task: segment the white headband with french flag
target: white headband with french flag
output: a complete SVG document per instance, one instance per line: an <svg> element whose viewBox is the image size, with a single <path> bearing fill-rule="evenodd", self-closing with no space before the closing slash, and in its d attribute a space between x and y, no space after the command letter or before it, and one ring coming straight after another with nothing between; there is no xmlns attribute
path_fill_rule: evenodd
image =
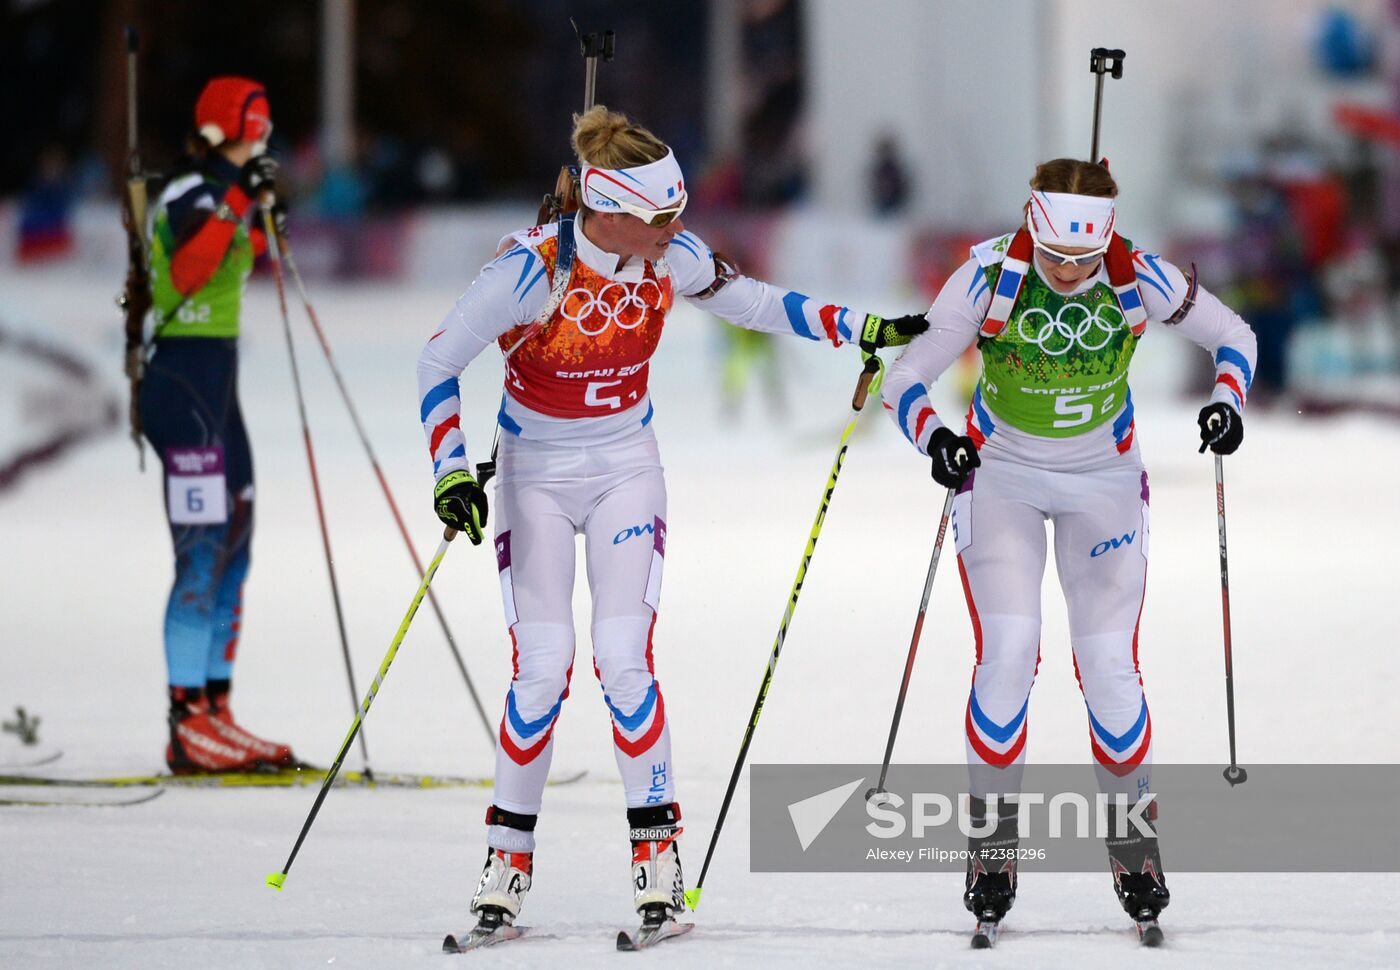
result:
<svg viewBox="0 0 1400 970"><path fill-rule="evenodd" d="M1029 202L1031 223L1036 236L1043 245L1054 246L1084 247L1095 249L1105 246L1111 237L1115 219L1114 200L1110 198L1064 193L1033 191Z"/></svg>
<svg viewBox="0 0 1400 970"><path fill-rule="evenodd" d="M673 152L669 149L664 157L654 162L632 168L612 169L589 165L583 166L579 180L584 204L590 209L603 212L620 212L619 202L651 210L665 210L680 205L685 196L682 172Z"/></svg>

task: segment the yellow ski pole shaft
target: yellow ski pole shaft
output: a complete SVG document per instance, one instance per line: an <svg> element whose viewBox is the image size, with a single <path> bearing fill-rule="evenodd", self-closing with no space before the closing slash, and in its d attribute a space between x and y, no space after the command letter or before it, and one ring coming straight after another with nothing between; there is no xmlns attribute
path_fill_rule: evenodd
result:
<svg viewBox="0 0 1400 970"><path fill-rule="evenodd" d="M830 471L814 521L766 668L752 713L748 722L738 755L707 850L699 878L694 888L685 892L686 900L692 911L698 907L705 879L763 708L786 637L844 460L850 439L868 395L878 390L881 364L878 358L872 355L867 358L852 400L852 412L841 436L837 454Z"/></svg>
<svg viewBox="0 0 1400 970"><path fill-rule="evenodd" d="M340 749L319 790L313 805L282 870L266 876L266 884L280 891L291 867L334 781L379 689L438 568L446 554L449 544L458 533L448 527L439 546L425 573L407 612L399 627L367 693L363 699Z"/></svg>

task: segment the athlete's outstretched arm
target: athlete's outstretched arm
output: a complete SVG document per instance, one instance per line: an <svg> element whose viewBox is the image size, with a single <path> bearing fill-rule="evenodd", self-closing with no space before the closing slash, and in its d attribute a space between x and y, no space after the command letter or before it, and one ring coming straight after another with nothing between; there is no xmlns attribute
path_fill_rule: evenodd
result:
<svg viewBox="0 0 1400 970"><path fill-rule="evenodd" d="M738 326L751 330L799 336L815 341L828 340L835 346L859 342L866 315L850 308L832 304L822 305L803 294L742 275L735 275L712 290L717 281L713 253L700 238L687 230L674 237L667 251L666 261L672 273L677 293L702 302L704 309Z"/></svg>

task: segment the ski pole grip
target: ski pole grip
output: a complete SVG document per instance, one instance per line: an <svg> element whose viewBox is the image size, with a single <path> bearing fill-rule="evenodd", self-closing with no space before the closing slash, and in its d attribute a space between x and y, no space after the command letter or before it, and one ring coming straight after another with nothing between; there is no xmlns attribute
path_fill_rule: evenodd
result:
<svg viewBox="0 0 1400 970"><path fill-rule="evenodd" d="M873 355L866 360L852 399L852 408L856 411L862 410L866 402L872 381L879 368L879 359Z"/></svg>
<svg viewBox="0 0 1400 970"><path fill-rule="evenodd" d="M444 542L452 542L459 532L451 527L445 527L443 535Z"/></svg>

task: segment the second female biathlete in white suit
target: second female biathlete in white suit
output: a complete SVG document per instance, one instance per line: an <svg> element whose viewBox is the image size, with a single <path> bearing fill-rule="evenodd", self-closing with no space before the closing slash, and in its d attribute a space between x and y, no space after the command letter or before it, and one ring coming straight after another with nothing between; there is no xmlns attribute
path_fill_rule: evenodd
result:
<svg viewBox="0 0 1400 970"><path fill-rule="evenodd" d="M431 336L418 363L421 417L433 459L438 516L479 542L487 505L484 490L473 480L459 418L459 375L493 342L507 355L497 479L495 546L515 668L499 733L494 799L487 818L488 859L472 909L483 925L512 923L530 883L535 825L552 756L552 733L576 663L572 602L576 535L583 534L592 606L593 668L611 716L616 759L623 781L633 846L634 902L645 918L661 919L684 908L682 876L675 844L679 819L665 699L653 672L653 639L666 545L666 492L647 387L649 362L676 297L703 299L706 310L742 327L843 344L869 334L867 344L903 343L927 326L918 315L884 322L728 271L678 217L687 197L680 167L666 145L624 117L598 106L575 121L583 207L576 217L514 233Z"/></svg>
<svg viewBox="0 0 1400 970"><path fill-rule="evenodd" d="M1150 790L1152 725L1138 667L1139 628L1148 559L1149 487L1136 436L1127 367L1149 322L1187 338L1213 354L1217 377L1209 402L1197 417L1204 447L1230 454L1242 440L1242 415L1255 360L1255 338L1247 323L1171 262L1134 246L1114 231L1116 185L1105 165L1059 158L1037 167L1021 229L981 244L945 284L927 315L930 326L891 368L883 402L910 443L933 459L934 479L956 489L951 525L976 644L976 660L965 719L966 747L974 785L998 768L1013 776L1025 759L1029 697L1041 656L1040 590L1047 557L1046 520L1054 525L1055 561L1067 605L1075 669L1087 707L1090 745L1104 789L1136 795ZM1108 844L1119 899L1134 917L1164 908L1168 898L1155 839ZM969 862L965 903L981 918L996 923L1010 906L1015 894L1015 816L1003 813L994 863ZM984 365L962 430L948 429L930 404L927 387L976 342Z"/></svg>

